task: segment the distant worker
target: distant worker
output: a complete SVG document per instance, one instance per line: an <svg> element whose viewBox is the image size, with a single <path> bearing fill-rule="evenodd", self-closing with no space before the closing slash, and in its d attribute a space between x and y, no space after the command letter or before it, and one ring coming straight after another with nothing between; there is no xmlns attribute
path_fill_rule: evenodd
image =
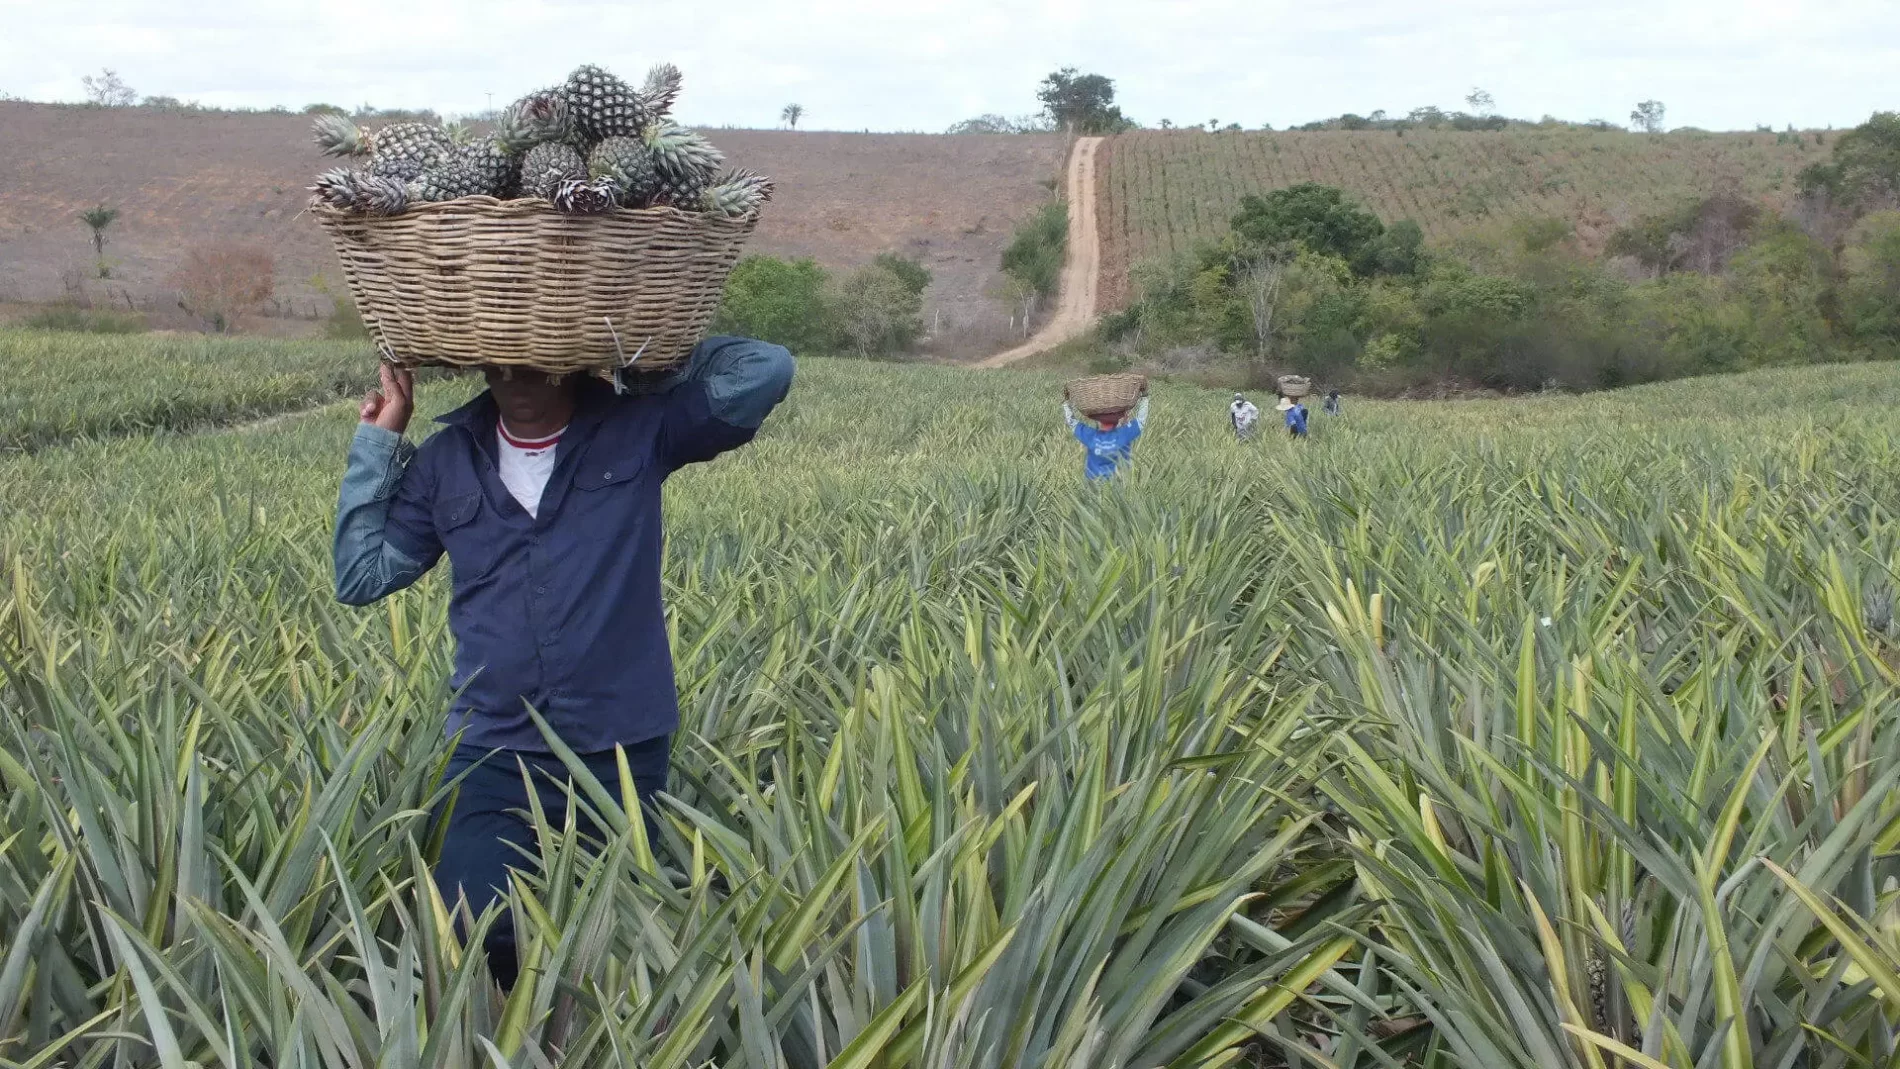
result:
<svg viewBox="0 0 1900 1069"><path fill-rule="evenodd" d="M1307 435L1307 410L1302 401L1282 397L1276 408L1284 414L1285 423L1291 437L1302 438Z"/></svg>
<svg viewBox="0 0 1900 1069"><path fill-rule="evenodd" d="M1328 392L1323 408L1326 415L1335 417L1341 415L1340 393L1336 388Z"/></svg>
<svg viewBox="0 0 1900 1069"><path fill-rule="evenodd" d="M1257 406L1244 398L1242 394L1236 393L1230 407L1230 417L1237 439L1244 441L1252 437L1260 414Z"/></svg>
<svg viewBox="0 0 1900 1069"><path fill-rule="evenodd" d="M1079 416L1068 402L1064 403L1064 418L1076 438L1085 447L1085 474L1090 481L1105 480L1117 474L1121 464L1130 458L1133 444L1140 435L1146 421L1149 398L1144 395L1140 399L1132 419L1127 418L1127 411L1100 414L1094 418L1098 426L1091 426L1089 421Z"/></svg>

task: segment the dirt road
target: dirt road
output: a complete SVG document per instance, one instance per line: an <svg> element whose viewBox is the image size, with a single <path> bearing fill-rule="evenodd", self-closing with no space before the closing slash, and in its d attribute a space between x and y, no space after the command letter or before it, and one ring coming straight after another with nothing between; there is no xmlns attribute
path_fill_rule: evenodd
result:
<svg viewBox="0 0 1900 1069"><path fill-rule="evenodd" d="M1067 180L1067 197L1069 205L1069 227L1065 265L1062 272L1058 305L1054 316L1024 344L974 363L979 368L1005 367L1068 340L1084 332L1094 322L1100 263L1100 244L1097 226L1095 184L1095 156L1101 137L1079 139L1072 154Z"/></svg>

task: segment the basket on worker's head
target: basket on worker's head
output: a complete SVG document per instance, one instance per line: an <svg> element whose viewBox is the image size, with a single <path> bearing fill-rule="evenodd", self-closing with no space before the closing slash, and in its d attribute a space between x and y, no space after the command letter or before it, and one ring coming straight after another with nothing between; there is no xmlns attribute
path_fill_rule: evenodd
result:
<svg viewBox="0 0 1900 1069"><path fill-rule="evenodd" d="M1278 393L1284 397L1297 400L1309 395L1312 390L1310 380L1305 377L1293 375L1280 376L1277 381Z"/></svg>
<svg viewBox="0 0 1900 1069"><path fill-rule="evenodd" d="M331 236L362 320L385 357L405 366L504 366L562 374L574 372L606 373L634 358L635 371L658 371L682 364L704 334L757 215L734 219L661 207L574 215L555 210L546 200L471 197L414 207L391 217L345 212L314 201L310 210Z"/></svg>
<svg viewBox="0 0 1900 1069"><path fill-rule="evenodd" d="M1119 373L1084 378L1071 381L1065 389L1065 397L1075 410L1092 418L1123 413L1133 408L1147 391L1147 381L1144 375L1130 373Z"/></svg>

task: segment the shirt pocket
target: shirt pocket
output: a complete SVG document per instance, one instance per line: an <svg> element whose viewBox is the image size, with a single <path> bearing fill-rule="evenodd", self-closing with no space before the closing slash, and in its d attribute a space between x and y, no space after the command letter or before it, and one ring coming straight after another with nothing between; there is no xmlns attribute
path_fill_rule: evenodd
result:
<svg viewBox="0 0 1900 1069"><path fill-rule="evenodd" d="M439 497L434 506L434 521L438 536L450 560L455 588L461 589L488 576L494 569L499 556L499 547L493 531L483 531L484 525L475 522L487 508L480 491Z"/></svg>
<svg viewBox="0 0 1900 1069"><path fill-rule="evenodd" d="M563 518L581 540L593 540L625 537L633 526L645 494L646 464L616 460L584 462L574 478L574 490L565 509L572 516Z"/></svg>

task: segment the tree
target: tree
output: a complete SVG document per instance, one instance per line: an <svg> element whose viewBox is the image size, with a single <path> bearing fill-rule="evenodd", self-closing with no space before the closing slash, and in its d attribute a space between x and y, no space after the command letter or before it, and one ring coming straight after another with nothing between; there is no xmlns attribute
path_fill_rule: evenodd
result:
<svg viewBox="0 0 1900 1069"><path fill-rule="evenodd" d="M237 245L211 245L191 248L184 262L172 273L172 282L180 291L180 307L202 318L212 330L221 333L234 329L242 316L253 311L271 298L274 291L274 259L269 252L255 246Z"/></svg>
<svg viewBox="0 0 1900 1069"><path fill-rule="evenodd" d="M796 129L798 121L803 117L804 109L801 104L791 103L782 108L781 117L790 129Z"/></svg>
<svg viewBox="0 0 1900 1069"><path fill-rule="evenodd" d="M876 255L872 264L889 271L905 283L912 292L921 295L929 286L933 278L932 273L917 260L894 252L887 252Z"/></svg>
<svg viewBox="0 0 1900 1069"><path fill-rule="evenodd" d="M957 122L947 129L946 133L951 135L970 134L1003 134L1019 132L1016 123L1001 114L990 113Z"/></svg>
<svg viewBox="0 0 1900 1069"><path fill-rule="evenodd" d="M1664 125L1665 105L1660 101L1652 99L1640 102L1630 114L1630 123L1647 133L1654 134L1661 133Z"/></svg>
<svg viewBox="0 0 1900 1069"><path fill-rule="evenodd" d="M1134 126L1114 104L1115 92L1113 80L1098 74L1081 74L1072 66L1051 73L1041 84L1036 94L1046 114L1059 127L1072 134L1096 135L1120 132Z"/></svg>
<svg viewBox="0 0 1900 1069"><path fill-rule="evenodd" d="M1801 190L1810 196L1824 194L1856 213L1900 205L1900 112L1875 113L1866 123L1835 138L1831 161L1804 168L1799 177Z"/></svg>
<svg viewBox="0 0 1900 1069"><path fill-rule="evenodd" d="M852 273L838 283L833 306L844 342L861 357L891 355L909 349L921 332L922 298L906 280L885 266L873 263Z"/></svg>
<svg viewBox="0 0 1900 1069"><path fill-rule="evenodd" d="M89 209L79 214L79 218L90 228L96 257L103 258L103 248L106 241L105 231L119 215L118 209L109 207L102 204Z"/></svg>
<svg viewBox="0 0 1900 1069"><path fill-rule="evenodd" d="M1256 355L1263 360L1268 356L1274 332L1274 314L1278 306L1280 293L1288 267L1296 251L1293 246L1282 245L1256 250L1243 258L1237 273L1238 287L1249 307L1254 332Z"/></svg>
<svg viewBox="0 0 1900 1069"><path fill-rule="evenodd" d="M782 260L774 257L757 255L743 258L732 271L714 321L715 332L743 335L786 346L798 352L823 351L831 347L832 332L825 296L827 277L823 269L809 258Z"/></svg>
<svg viewBox="0 0 1900 1069"><path fill-rule="evenodd" d="M1249 193L1241 199L1241 209L1232 219L1233 230L1243 241L1262 249L1295 241L1318 254L1333 256L1350 263L1359 259L1366 247L1384 234L1386 228L1376 215L1353 202L1338 188L1308 182L1276 190L1263 197Z"/></svg>
<svg viewBox="0 0 1900 1069"><path fill-rule="evenodd" d="M1481 88L1474 87L1464 100L1475 115L1489 115L1495 107L1495 101L1491 93Z"/></svg>
<svg viewBox="0 0 1900 1069"><path fill-rule="evenodd" d="M1164 118L1159 121L1159 129L1166 131L1175 128L1173 123L1170 119Z"/></svg>
<svg viewBox="0 0 1900 1069"><path fill-rule="evenodd" d="M99 76L83 76L82 82L89 103L96 106L115 107L132 106L138 98L136 92L125 83L113 69L105 68Z"/></svg>

